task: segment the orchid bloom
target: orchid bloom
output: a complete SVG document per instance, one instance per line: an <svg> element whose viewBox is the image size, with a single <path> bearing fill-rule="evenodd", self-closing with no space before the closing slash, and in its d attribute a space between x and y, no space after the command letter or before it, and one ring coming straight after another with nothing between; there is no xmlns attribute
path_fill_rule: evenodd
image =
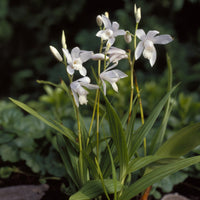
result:
<svg viewBox="0 0 200 200"><path fill-rule="evenodd" d="M90 80L91 81L89 77L85 76L85 77L79 79L75 81L70 84L70 87L72 91L72 93L74 97L75 102L78 108L79 106L79 102L81 105L86 104L87 104L88 100L87 99L88 91L85 89L83 88L85 87L89 89L98 89L99 87L98 85L90 84Z"/></svg>
<svg viewBox="0 0 200 200"><path fill-rule="evenodd" d="M78 70L79 72L82 76L86 76L87 72L87 71L83 65L82 64L90 59L93 53L92 51L87 51L81 50L77 47L76 47L72 49L71 54L70 54L68 50L63 48L63 52L66 57L68 65L67 66L67 72L71 75L75 74L74 73L74 70Z"/></svg>
<svg viewBox="0 0 200 200"><path fill-rule="evenodd" d="M125 53L127 52L119 48L115 47L111 47L107 52L108 56L109 56L110 62L117 63L118 63L119 60L128 58L128 55Z"/></svg>
<svg viewBox="0 0 200 200"><path fill-rule="evenodd" d="M115 41L115 37L116 37L120 35L125 35L126 33L123 29L119 29L119 24L117 22L113 22L112 25L110 21L105 15L102 15L101 18L105 28L105 30L101 30L97 32L96 36L102 38L102 40L107 40L107 45L109 44L111 47Z"/></svg>
<svg viewBox="0 0 200 200"><path fill-rule="evenodd" d="M127 75L121 71L116 69L114 70L109 70L115 67L116 66L114 63L114 65L108 68L100 74L100 78L103 84L103 87L104 95L106 95L106 82L105 84L104 80L109 82L114 90L117 92L118 92L118 87L116 83L118 81L122 78L128 77L127 76Z"/></svg>
<svg viewBox="0 0 200 200"><path fill-rule="evenodd" d="M153 30L149 31L146 35L143 29L138 29L136 32L136 36L141 40L138 44L135 51L135 57L136 61L141 55L143 51L143 56L149 60L152 67L155 63L157 55L156 50L154 46L154 44L167 44L173 40L173 38L169 35L168 34L157 36L155 35L159 34L159 32L155 30Z"/></svg>

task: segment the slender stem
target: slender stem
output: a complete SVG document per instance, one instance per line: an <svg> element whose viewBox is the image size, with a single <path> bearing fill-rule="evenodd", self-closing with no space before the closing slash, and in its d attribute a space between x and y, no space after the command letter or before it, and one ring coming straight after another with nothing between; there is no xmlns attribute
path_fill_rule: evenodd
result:
<svg viewBox="0 0 200 200"><path fill-rule="evenodd" d="M135 86L137 92L139 103L140 108L141 120L142 124L144 124L144 115L143 110L141 97L139 88L136 76L135 72L134 74ZM146 156L147 152L146 151L147 147L146 149L146 137L145 137L143 142L144 146L144 156Z"/></svg>
<svg viewBox="0 0 200 200"><path fill-rule="evenodd" d="M97 125L96 140L96 147L97 161L99 161L99 129L100 125L99 127L100 122L98 121L100 121L99 118L99 111L100 95L100 89L97 89L97 94L96 92L97 98L97 102L96 100L97 104ZM101 65L101 60L98 60L98 85L100 85L100 81ZM101 43L99 53L102 53L103 45L103 41L101 38Z"/></svg>
<svg viewBox="0 0 200 200"><path fill-rule="evenodd" d="M134 68L135 60L135 56L133 56L132 62L131 60L131 56L129 51L129 58L128 56L129 63L131 70L131 91L130 100L129 111L128 124L129 122L131 117L132 109L133 100L134 90ZM136 48L136 32L138 28L138 24L137 22L135 27L134 42L134 51Z"/></svg>

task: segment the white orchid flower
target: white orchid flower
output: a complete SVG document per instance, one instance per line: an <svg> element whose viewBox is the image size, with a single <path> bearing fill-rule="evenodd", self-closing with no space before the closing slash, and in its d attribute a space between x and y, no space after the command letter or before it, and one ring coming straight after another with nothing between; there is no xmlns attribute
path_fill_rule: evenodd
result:
<svg viewBox="0 0 200 200"><path fill-rule="evenodd" d="M82 64L90 59L93 53L92 51L87 51L81 50L77 47L76 47L72 49L71 54L70 54L68 50L63 48L63 52L66 57L68 65L67 66L67 72L71 75L73 75L75 70L78 70L79 72L82 76L86 76L87 72L87 71L83 65Z"/></svg>
<svg viewBox="0 0 200 200"><path fill-rule="evenodd" d="M111 47L115 41L115 37L119 36L120 35L125 35L126 33L127 32L122 29L119 29L119 24L117 22L113 22L112 25L110 21L105 15L102 15L101 18L105 28L105 30L101 30L97 32L96 36L102 38L102 40L107 40L107 45L109 44Z"/></svg>
<svg viewBox="0 0 200 200"><path fill-rule="evenodd" d="M85 77L79 79L75 81L70 84L70 87L72 91L73 97L74 95L75 102L78 108L79 106L79 102L81 105L86 104L87 104L88 100L87 99L88 92L84 87L88 88L89 89L98 89L99 87L98 85L90 84L90 80L91 81L89 77L85 76Z"/></svg>
<svg viewBox="0 0 200 200"><path fill-rule="evenodd" d="M116 66L115 64L113 65L112 66L108 68L100 74L100 78L103 84L103 87L104 95L106 95L106 85L105 81L108 81L111 85L113 89L117 92L118 92L118 87L116 83L118 81L122 78L128 77L127 76L127 75L121 71L116 69L114 70L109 70L115 67Z"/></svg>
<svg viewBox="0 0 200 200"><path fill-rule="evenodd" d="M119 60L128 58L128 55L125 53L127 52L119 48L115 47L111 47L107 52L107 53L109 57L110 62L117 63L118 63Z"/></svg>
<svg viewBox="0 0 200 200"><path fill-rule="evenodd" d="M169 35L168 34L157 36L155 35L159 34L159 32L155 30L152 30L147 33L147 36L145 33L143 29L138 29L136 32L136 36L141 40L138 44L135 51L135 57L136 61L141 55L143 51L143 56L149 60L152 67L155 63L157 55L156 50L154 46L154 44L167 44L173 40L173 38Z"/></svg>

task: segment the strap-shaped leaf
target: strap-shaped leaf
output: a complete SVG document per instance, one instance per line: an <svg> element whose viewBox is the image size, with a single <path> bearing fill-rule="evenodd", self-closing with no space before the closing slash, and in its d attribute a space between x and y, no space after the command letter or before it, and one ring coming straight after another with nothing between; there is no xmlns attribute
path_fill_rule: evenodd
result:
<svg viewBox="0 0 200 200"><path fill-rule="evenodd" d="M118 115L106 97L104 95L104 97L106 104L106 108L109 124L112 137L114 143L116 148L119 159L120 167L120 175L124 174L125 171L128 164L128 154L126 140L124 131L122 127L121 121Z"/></svg>
<svg viewBox="0 0 200 200"><path fill-rule="evenodd" d="M15 100L11 98L9 98L12 102L30 114L42 121L49 126L56 130L60 133L64 135L71 141L75 144L76 144L76 141L74 136L75 134L69 129L65 127L65 131L48 120L46 119L34 110L25 104L19 101Z"/></svg>
<svg viewBox="0 0 200 200"><path fill-rule="evenodd" d="M92 199L99 196L99 195L103 194L104 190L103 189L102 182L99 180L91 180L93 181L88 181L78 192L72 195L69 199L70 200L87 200ZM104 184L106 189L108 193L109 194L113 194L115 190L115 187L113 183L114 181L111 179L104 179ZM117 181L117 186L116 190L119 191L121 190L122 186L119 181L118 183Z"/></svg>
<svg viewBox="0 0 200 200"><path fill-rule="evenodd" d="M195 157L179 160L170 164L165 165L160 167L153 170L149 173L141 178L137 181L131 185L126 189L123 192L119 199L120 200L129 200L137 195L148 187L164 178L164 177L174 173L184 168L200 162L200 156L195 156Z"/></svg>
<svg viewBox="0 0 200 200"><path fill-rule="evenodd" d="M196 123L192 125L190 125L182 129L177 132L161 146L155 154L155 155L160 156L179 157L186 154L197 146L200 145L200 123Z"/></svg>
<svg viewBox="0 0 200 200"><path fill-rule="evenodd" d="M142 143L144 138L145 138L151 129L160 113L162 110L169 97L173 91L174 91L177 86L174 86L171 91L166 94L161 100L150 115L142 127L138 129L134 135L133 134L132 141L132 147L130 153L130 157L135 153Z"/></svg>

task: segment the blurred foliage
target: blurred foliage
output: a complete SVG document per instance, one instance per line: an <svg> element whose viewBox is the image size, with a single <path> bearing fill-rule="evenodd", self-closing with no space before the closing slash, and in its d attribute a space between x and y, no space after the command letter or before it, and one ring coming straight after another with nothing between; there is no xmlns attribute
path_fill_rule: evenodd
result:
<svg viewBox="0 0 200 200"><path fill-rule="evenodd" d="M5 101L0 101L0 166L1 164L0 173L0 178L8 178L12 172L23 173L29 173L30 170L33 173L37 173L39 177L51 176L62 177L65 175L65 170L57 151L56 135L54 131L39 120L29 115L26 115L12 104ZM45 86L46 94L41 96L38 102L30 101L28 104L40 110L43 116L52 116L52 119L60 119L68 126L73 128L74 125L73 120L73 115L71 115L71 107L67 98L63 91L60 89L53 90L50 86Z"/></svg>

